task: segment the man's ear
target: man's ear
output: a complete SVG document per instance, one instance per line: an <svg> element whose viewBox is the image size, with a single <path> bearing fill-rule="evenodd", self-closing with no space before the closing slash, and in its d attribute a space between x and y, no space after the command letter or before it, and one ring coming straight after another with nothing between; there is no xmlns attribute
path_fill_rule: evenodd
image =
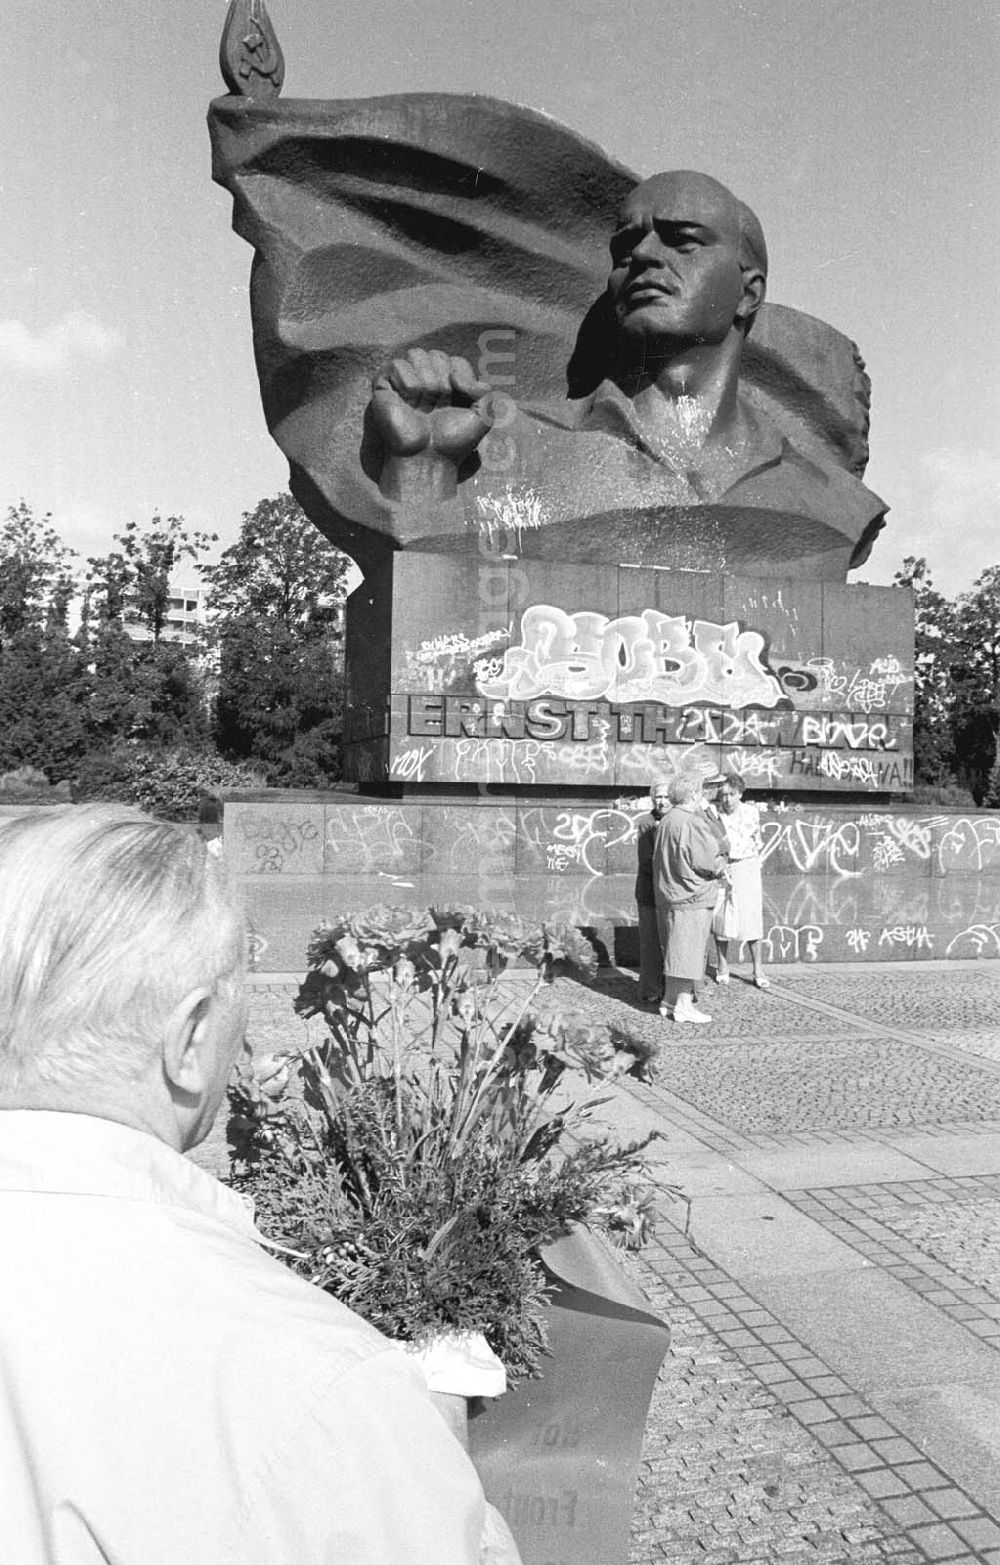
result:
<svg viewBox="0 0 1000 1565"><path fill-rule="evenodd" d="M189 991L173 1009L164 1027L162 1050L163 1069L171 1085L181 1091L197 1094L203 1091L212 1073L210 1012L214 1002L212 991L204 986Z"/></svg>
<svg viewBox="0 0 1000 1565"><path fill-rule="evenodd" d="M736 319L747 323L748 327L765 299L766 291L766 277L764 272L758 268L751 266L741 268L742 280L742 290L740 302L737 308Z"/></svg>

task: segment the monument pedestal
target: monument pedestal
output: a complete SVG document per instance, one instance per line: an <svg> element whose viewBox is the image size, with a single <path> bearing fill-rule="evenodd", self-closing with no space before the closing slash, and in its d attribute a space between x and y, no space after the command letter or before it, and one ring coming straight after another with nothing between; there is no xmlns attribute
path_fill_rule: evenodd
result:
<svg viewBox="0 0 1000 1565"><path fill-rule="evenodd" d="M738 771L750 789L786 793L899 796L912 791L913 610L909 590L619 565L593 566L504 556L484 550L479 558L398 552L351 595L347 618L347 719L344 774L368 791L385 784L471 790L594 790L595 805L622 791L638 792L681 769L708 775Z"/></svg>

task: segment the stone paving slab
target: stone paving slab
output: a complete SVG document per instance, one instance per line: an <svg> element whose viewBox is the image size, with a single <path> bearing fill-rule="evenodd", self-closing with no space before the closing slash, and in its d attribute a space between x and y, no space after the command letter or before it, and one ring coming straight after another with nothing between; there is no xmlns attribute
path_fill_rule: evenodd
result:
<svg viewBox="0 0 1000 1565"><path fill-rule="evenodd" d="M1000 1013L998 1013L997 1020L992 1027L972 1029L965 1031L950 1027L946 1029L932 1031L927 1034L928 1039L949 1048L962 1050L981 1058L1000 1064Z"/></svg>
<svg viewBox="0 0 1000 1565"><path fill-rule="evenodd" d="M755 1177L770 1188L785 1191L809 1188L818 1178L833 1179L838 1183L853 1184L857 1182L919 1179L927 1172L926 1165L907 1154L904 1142L894 1145L878 1142L861 1142L854 1138L837 1144L754 1147L743 1149L739 1155L739 1166L744 1173Z"/></svg>
<svg viewBox="0 0 1000 1565"><path fill-rule="evenodd" d="M923 1164L931 1175L971 1176L981 1173L1000 1172L1000 1137L989 1124L973 1127L949 1127L950 1134L940 1129L933 1131L922 1130L895 1137L894 1142L906 1155Z"/></svg>
<svg viewBox="0 0 1000 1565"><path fill-rule="evenodd" d="M994 1524L989 1514L870 1403L721 1268L675 1234L643 1254L641 1280L655 1306L665 1311L676 1335L652 1403L643 1452L632 1535L631 1565L697 1565L712 1559L720 1565L778 1565L779 1561L899 1560L904 1565L940 1558L963 1563L992 1557L979 1551Z"/></svg>
<svg viewBox="0 0 1000 1565"><path fill-rule="evenodd" d="M786 1196L795 1209L862 1256L991 1345L1000 1349L1000 1174L808 1190Z"/></svg>
<svg viewBox="0 0 1000 1565"><path fill-rule="evenodd" d="M696 1561L701 1565L746 1565L780 1560L799 1565L856 1561L895 1561L897 1565L914 1565L925 1558L904 1535L905 1518L888 1515L864 1484L842 1465L810 1428L794 1417L774 1381L747 1363L739 1350L723 1341L723 1320L734 1297L720 1272L691 1268L699 1257L674 1236L628 1268L671 1327L671 1350L654 1393L642 1456L630 1548L630 1565ZM782 1380L788 1390L798 1379L781 1365ZM900 1479L898 1493L911 1500L911 1492Z"/></svg>
<svg viewBox="0 0 1000 1565"><path fill-rule="evenodd" d="M1000 1355L959 1323L945 1319L937 1310L873 1267L866 1271L836 1272L826 1276L776 1279L750 1274L744 1280L790 1333L841 1378L892 1426L907 1460L927 1461L956 1480L985 1514L1000 1519Z"/></svg>

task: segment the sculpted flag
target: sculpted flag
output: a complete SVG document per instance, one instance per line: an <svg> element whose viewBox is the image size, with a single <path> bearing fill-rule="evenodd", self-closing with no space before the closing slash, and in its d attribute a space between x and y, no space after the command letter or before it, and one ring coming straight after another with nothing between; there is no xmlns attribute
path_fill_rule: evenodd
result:
<svg viewBox="0 0 1000 1565"><path fill-rule="evenodd" d="M407 546L406 521L379 492L377 456L362 439L372 379L394 357L413 347L433 347L467 358L525 409L593 392L607 363L610 319L604 299L609 234L636 176L585 139L536 111L484 97L421 94L352 101L217 99L209 109L214 178L234 195L234 227L255 249L251 293L256 357L267 424L290 462L293 490L314 519L368 570L391 543ZM820 321L778 305L764 304L746 346L740 392L806 460L829 474L838 509L857 512L845 525L858 564L865 557L885 507L866 491L867 505L851 501L845 475L862 475L867 459L868 381L853 343Z"/></svg>

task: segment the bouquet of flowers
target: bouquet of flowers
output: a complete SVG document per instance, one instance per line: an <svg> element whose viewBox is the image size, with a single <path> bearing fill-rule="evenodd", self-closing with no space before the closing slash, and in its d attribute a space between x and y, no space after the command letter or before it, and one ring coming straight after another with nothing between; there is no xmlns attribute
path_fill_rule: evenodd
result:
<svg viewBox="0 0 1000 1565"><path fill-rule="evenodd" d="M247 1061L231 1090L229 1130L234 1182L254 1197L259 1226L291 1266L392 1336L417 1344L444 1332L482 1332L512 1378L535 1373L545 1346L546 1279L537 1252L574 1223L598 1221L618 1243L637 1247L649 1233L653 1214L640 1154L649 1140L622 1147L581 1133L601 1099L602 1086L625 1072L641 1074L647 1061L635 1044L553 1004L550 982L563 973L589 980L597 969L595 951L579 930L460 908L428 911L377 906L316 930L295 1008L305 1017L322 1016L328 1033L321 1045ZM500 979L515 961L529 969Z"/></svg>

